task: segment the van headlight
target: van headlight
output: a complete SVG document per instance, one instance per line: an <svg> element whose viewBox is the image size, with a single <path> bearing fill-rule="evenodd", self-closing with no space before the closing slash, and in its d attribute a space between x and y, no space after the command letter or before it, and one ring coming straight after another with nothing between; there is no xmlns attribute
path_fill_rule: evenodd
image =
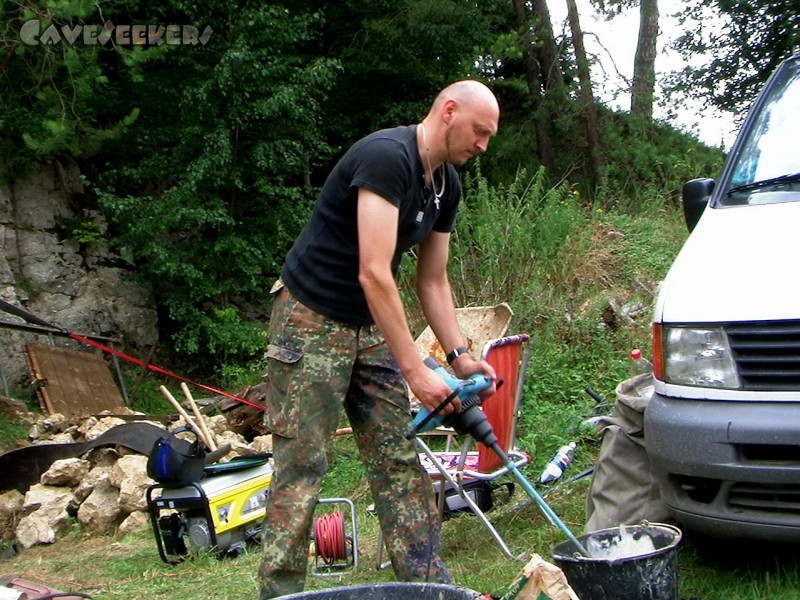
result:
<svg viewBox="0 0 800 600"><path fill-rule="evenodd" d="M738 389L741 385L726 334L721 327L675 327L663 326L663 351L664 379L666 383L681 385L730 389Z"/></svg>

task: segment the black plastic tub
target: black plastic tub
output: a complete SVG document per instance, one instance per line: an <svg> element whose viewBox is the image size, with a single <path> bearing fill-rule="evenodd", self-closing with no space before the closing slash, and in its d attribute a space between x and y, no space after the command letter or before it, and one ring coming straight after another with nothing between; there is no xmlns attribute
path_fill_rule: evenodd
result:
<svg viewBox="0 0 800 600"><path fill-rule="evenodd" d="M678 600L678 575L677 550L683 535L679 529L670 525L654 523L644 523L639 525L610 528L588 533L577 538L593 557L587 557L580 554L571 540L553 547L552 554L555 562L563 571L569 584L581 600ZM639 546L648 550L641 553L634 552ZM626 551L633 547L633 552Z"/></svg>
<svg viewBox="0 0 800 600"><path fill-rule="evenodd" d="M404 582L406 583L387 583L367 585L350 586L297 593L281 597L281 600L414 600L475 600L483 598L482 594L473 590L444 584Z"/></svg>

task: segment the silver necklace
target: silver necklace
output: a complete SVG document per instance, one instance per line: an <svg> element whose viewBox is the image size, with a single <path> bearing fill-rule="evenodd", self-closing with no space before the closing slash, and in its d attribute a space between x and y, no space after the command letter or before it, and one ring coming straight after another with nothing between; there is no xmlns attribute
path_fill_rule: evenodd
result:
<svg viewBox="0 0 800 600"><path fill-rule="evenodd" d="M431 183L433 187L436 208L439 209L439 202L445 190L446 184L446 176L444 167L441 170L441 191L436 191L435 174L433 170L430 159L430 152L427 141L426 133L426 129L423 123L419 123L422 133L423 145L425 145L427 166L431 174Z"/></svg>

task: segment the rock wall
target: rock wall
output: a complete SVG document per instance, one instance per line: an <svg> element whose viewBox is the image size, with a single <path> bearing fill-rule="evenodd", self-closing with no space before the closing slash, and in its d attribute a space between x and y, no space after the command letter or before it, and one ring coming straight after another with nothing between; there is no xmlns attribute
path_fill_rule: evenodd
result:
<svg viewBox="0 0 800 600"><path fill-rule="evenodd" d="M9 174L0 173L0 298L58 326L73 332L118 338L129 351L139 351L158 342L157 317L152 293L131 280L131 265L110 250L102 240L106 225L96 212L77 207L76 200L84 193L77 166L55 163L40 167L27 177L8 183ZM0 326L0 393L8 395L25 387L29 372L24 345L30 341L47 342L46 336ZM83 223L91 231L100 234L98 242L80 243L72 233L75 223ZM22 319L0 310L0 322L24 323ZM56 344L68 346L72 343L53 338Z"/></svg>

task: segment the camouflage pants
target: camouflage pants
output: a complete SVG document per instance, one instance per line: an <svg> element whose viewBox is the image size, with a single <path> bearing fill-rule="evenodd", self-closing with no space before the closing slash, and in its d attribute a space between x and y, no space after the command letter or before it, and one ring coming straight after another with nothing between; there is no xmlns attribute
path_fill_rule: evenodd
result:
<svg viewBox="0 0 800 600"><path fill-rule="evenodd" d="M326 449L337 427L342 406L349 418L367 475L389 555L398 580L452 582L439 552L440 524L430 481L420 466L414 444L404 438L412 423L406 383L377 328L353 326L331 320L298 303L284 287L278 294L273 308L267 370L268 382L265 423L272 433L275 468L262 531L263 556L259 571L261 600L304 590L311 528L323 478L327 469Z"/></svg>

